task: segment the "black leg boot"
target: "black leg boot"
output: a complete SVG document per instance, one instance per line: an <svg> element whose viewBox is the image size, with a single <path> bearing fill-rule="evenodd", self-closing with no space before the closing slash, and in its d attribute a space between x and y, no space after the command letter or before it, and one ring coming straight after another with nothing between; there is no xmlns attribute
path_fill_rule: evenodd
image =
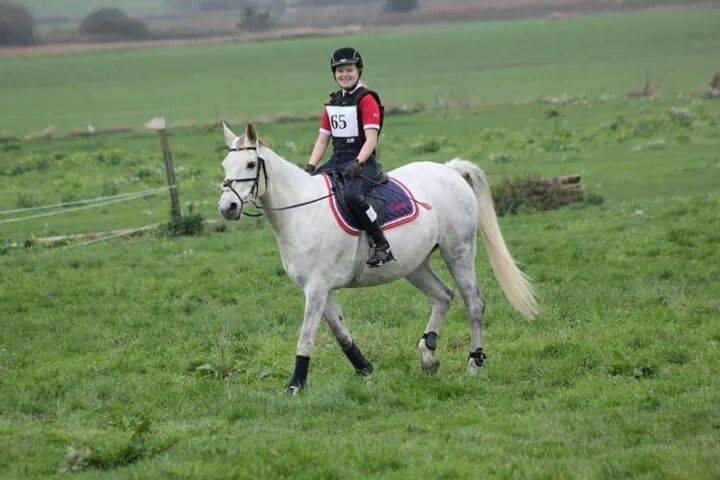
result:
<svg viewBox="0 0 720 480"><path fill-rule="evenodd" d="M370 205L365 200L351 207L351 209L367 233L370 250L369 257L365 263L372 268L378 267L390 261L395 260L390 249L389 244L376 220L376 215Z"/></svg>
<svg viewBox="0 0 720 480"><path fill-rule="evenodd" d="M287 392L295 396L298 392L306 387L306 383L310 357L308 357L297 355L296 358L295 368L292 379L286 388Z"/></svg>
<svg viewBox="0 0 720 480"><path fill-rule="evenodd" d="M368 234L372 239L375 247L371 249L371 254L365 263L372 268L378 267L390 261L394 261L395 259L390 248L390 246L384 234L375 220L368 224L367 230Z"/></svg>

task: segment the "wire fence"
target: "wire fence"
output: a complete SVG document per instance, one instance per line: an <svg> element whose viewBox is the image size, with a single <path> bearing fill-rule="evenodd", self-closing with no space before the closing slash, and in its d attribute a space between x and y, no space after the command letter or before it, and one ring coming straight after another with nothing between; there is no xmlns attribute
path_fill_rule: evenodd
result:
<svg viewBox="0 0 720 480"><path fill-rule="evenodd" d="M65 214L124 202L155 195L176 187L174 186L164 187L148 190L82 200L49 205L31 207L0 211L0 216L43 210L60 209L52 211L0 220L0 225Z"/></svg>

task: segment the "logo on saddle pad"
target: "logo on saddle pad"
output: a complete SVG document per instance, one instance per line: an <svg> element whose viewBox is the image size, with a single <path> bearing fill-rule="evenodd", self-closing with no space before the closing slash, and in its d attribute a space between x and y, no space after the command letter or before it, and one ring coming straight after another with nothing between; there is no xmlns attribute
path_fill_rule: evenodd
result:
<svg viewBox="0 0 720 480"><path fill-rule="evenodd" d="M382 199L384 206L382 214L378 213L381 220L380 225L383 231L411 222L420 214L417 202L408 188L398 180L391 178L389 182L376 187L367 195L375 199ZM343 202L339 202L337 195L333 195L328 198L331 210L339 226L348 234L356 236L360 234L361 228L354 216ZM328 193L332 193L332 183L329 177L323 174ZM429 204L426 208L430 209Z"/></svg>
<svg viewBox="0 0 720 480"><path fill-rule="evenodd" d="M401 212L408 208L408 202L404 201L400 201L402 202L398 202L388 203L386 207L388 211L393 212Z"/></svg>

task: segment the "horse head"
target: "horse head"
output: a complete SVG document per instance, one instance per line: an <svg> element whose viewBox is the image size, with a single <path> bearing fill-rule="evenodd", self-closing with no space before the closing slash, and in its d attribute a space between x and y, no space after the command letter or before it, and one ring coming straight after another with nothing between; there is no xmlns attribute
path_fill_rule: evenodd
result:
<svg viewBox="0 0 720 480"><path fill-rule="evenodd" d="M230 220L240 220L246 202L253 202L264 193L266 188L267 174L263 159L258 150L263 146L259 140L253 124L248 121L244 135L236 136L224 122L223 127L225 140L229 150L227 155L222 162L225 175L225 180L221 186L222 193L218 203L219 211L224 218Z"/></svg>

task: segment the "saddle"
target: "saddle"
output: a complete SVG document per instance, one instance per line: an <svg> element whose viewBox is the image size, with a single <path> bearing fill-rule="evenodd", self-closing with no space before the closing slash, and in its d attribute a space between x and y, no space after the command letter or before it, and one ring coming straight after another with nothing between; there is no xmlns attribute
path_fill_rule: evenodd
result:
<svg viewBox="0 0 720 480"><path fill-rule="evenodd" d="M366 196L368 202L378 214L377 222L383 231L388 230L412 221L419 215L418 203L409 189L398 180L390 177L383 173L377 180L378 185L373 188ZM322 173L329 194L335 191L335 195L328 197L331 209L338 224L344 231L351 235L358 236L362 230L361 224L357 220L345 201L343 183L342 179L337 175Z"/></svg>

